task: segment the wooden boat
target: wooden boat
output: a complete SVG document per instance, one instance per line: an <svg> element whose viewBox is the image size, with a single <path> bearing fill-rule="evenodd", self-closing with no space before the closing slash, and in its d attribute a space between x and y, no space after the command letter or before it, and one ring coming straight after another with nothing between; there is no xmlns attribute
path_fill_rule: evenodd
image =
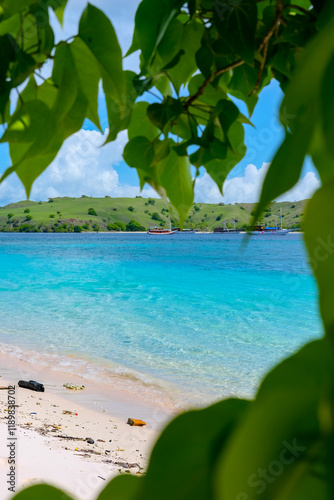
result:
<svg viewBox="0 0 334 500"><path fill-rule="evenodd" d="M221 234L236 235L240 234L241 231L236 229L236 222L234 219L234 229L228 229L225 223L224 227L215 227L213 231L214 234Z"/></svg>
<svg viewBox="0 0 334 500"><path fill-rule="evenodd" d="M170 235L175 234L175 231L170 229L164 229L156 226L148 229L147 234L154 235Z"/></svg>
<svg viewBox="0 0 334 500"><path fill-rule="evenodd" d="M224 227L215 227L213 231L214 234L222 234L235 235L240 234L241 231L234 229L228 229Z"/></svg>

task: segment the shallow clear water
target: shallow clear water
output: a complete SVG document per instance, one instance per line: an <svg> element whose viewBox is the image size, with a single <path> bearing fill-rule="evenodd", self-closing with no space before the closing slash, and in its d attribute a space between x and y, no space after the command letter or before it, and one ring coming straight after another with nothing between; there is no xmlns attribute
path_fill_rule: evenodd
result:
<svg viewBox="0 0 334 500"><path fill-rule="evenodd" d="M316 286L307 262L305 249L300 235L252 237L245 249L243 236L197 234L157 237L141 234L62 234L0 234L0 342L40 353L76 355L89 360L117 375L167 387L171 384L178 389L180 397L188 403L204 403L229 394L252 395L262 375L279 360L308 341L321 335L322 330L318 311ZM63 365L76 365L73 357L63 358Z"/></svg>

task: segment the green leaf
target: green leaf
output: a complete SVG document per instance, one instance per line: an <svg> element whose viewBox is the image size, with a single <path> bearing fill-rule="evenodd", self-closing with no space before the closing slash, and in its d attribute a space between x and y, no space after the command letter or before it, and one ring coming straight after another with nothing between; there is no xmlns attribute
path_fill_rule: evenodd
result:
<svg viewBox="0 0 334 500"><path fill-rule="evenodd" d="M171 129L171 133L177 136L187 140L198 137L197 122L188 114L182 114L178 117L174 120L174 124L175 123Z"/></svg>
<svg viewBox="0 0 334 500"><path fill-rule="evenodd" d="M38 90L39 103L44 103L41 99L45 98L44 105L45 112L41 120L40 113L34 111L30 119L40 121L39 135L32 137L28 134L29 130L25 130L25 135L18 145L14 138L7 137L7 140L13 140L10 144L10 153L13 166L7 169L1 179L1 183L11 172L15 171L24 185L28 196L34 181L47 167L55 158L65 139L81 128L87 111L88 103L83 93L78 90L78 81L72 66L66 63L69 48L63 44L58 47L55 57L53 77L59 89L56 96L53 86L46 82ZM26 107L22 105L20 109ZM65 56L65 64L63 58Z"/></svg>
<svg viewBox="0 0 334 500"><path fill-rule="evenodd" d="M12 77L11 82L12 87L16 87L23 83L38 66L38 65L34 58L28 54L27 54L21 50L19 50L15 57L15 61L12 66L11 73Z"/></svg>
<svg viewBox="0 0 334 500"><path fill-rule="evenodd" d="M188 8L190 16L193 17L193 16L198 8L200 3L200 0L189 0L188 3Z"/></svg>
<svg viewBox="0 0 334 500"><path fill-rule="evenodd" d="M154 81L154 85L157 89L164 97L168 96L172 96L173 92L172 90L170 81L166 75L160 74L152 81Z"/></svg>
<svg viewBox="0 0 334 500"><path fill-rule="evenodd" d="M291 80L293 76L293 73L296 67L296 61L294 49L289 46L291 45L285 44L280 44L277 48L276 52L271 60L272 67L287 77Z"/></svg>
<svg viewBox="0 0 334 500"><path fill-rule="evenodd" d="M214 56L212 52L209 48L205 46L201 46L197 52L196 53L196 61L198 68L203 76L208 79L214 72L214 62L215 64Z"/></svg>
<svg viewBox="0 0 334 500"><path fill-rule="evenodd" d="M334 55L333 53L331 60L330 60L325 72L321 90L321 101L323 121L323 132L327 142L327 147L330 152L334 157L334 100L333 89L334 67Z"/></svg>
<svg viewBox="0 0 334 500"><path fill-rule="evenodd" d="M146 137L136 136L129 141L125 147L123 154L123 158L128 165L133 168L136 168L139 177L141 188L142 189L146 183L150 184L162 197L165 193L161 185L160 174L161 168L158 162L168 154L168 145L163 144L168 141L160 142L152 142Z"/></svg>
<svg viewBox="0 0 334 500"><path fill-rule="evenodd" d="M183 111L183 107L181 101L178 100L171 97L167 97L163 103L155 103L150 105L147 109L147 115L151 122L162 130L163 130L166 125L176 118L181 115Z"/></svg>
<svg viewBox="0 0 334 500"><path fill-rule="evenodd" d="M183 3L182 1L174 0L161 0L157 2L154 0L142 0L137 10L135 18L135 28L132 45L127 54L129 55L139 48L142 52L143 59L142 66L145 67L150 63L151 58L166 32L167 29L170 23L177 13L179 8Z"/></svg>
<svg viewBox="0 0 334 500"><path fill-rule="evenodd" d="M296 14L296 12L294 12L287 16L287 25L284 30L283 30L279 39L279 43L289 42L290 45L298 47L303 47L311 38L316 32L316 28L315 26L314 19L309 16Z"/></svg>
<svg viewBox="0 0 334 500"><path fill-rule="evenodd" d="M210 106L216 106L217 102L222 99L227 99L227 94L223 89L219 87L216 88L212 85L207 85L203 93L193 104L206 104ZM188 88L190 95L194 95L202 85L206 79L201 75L196 75L190 80Z"/></svg>
<svg viewBox="0 0 334 500"><path fill-rule="evenodd" d="M153 85L153 78L151 77L144 78L140 78L140 75L135 75L133 79L133 84L138 96L142 95L149 90L150 90Z"/></svg>
<svg viewBox="0 0 334 500"><path fill-rule="evenodd" d="M0 36L2 36L6 34L10 34L17 33L20 25L20 14L17 14L13 16L4 21L1 21L0 26Z"/></svg>
<svg viewBox="0 0 334 500"><path fill-rule="evenodd" d="M334 16L334 5L332 1L330 0L324 0L322 3L322 8L319 16L317 22L317 27L320 29L324 28L327 25L332 22L333 22Z"/></svg>
<svg viewBox="0 0 334 500"><path fill-rule="evenodd" d="M216 479L218 499L231 498L241 500L269 499L282 500L321 499L330 500L331 464L329 460L333 439L333 399L332 395L333 383L333 352L328 342L323 340L312 343L274 369L265 379L254 402L233 435L228 445L223 449Z"/></svg>
<svg viewBox="0 0 334 500"><path fill-rule="evenodd" d="M25 9L29 8L29 6L37 2L35 1L37 0L2 0L0 6L0 19L1 21L6 19L10 17L15 14L16 14L26 10Z"/></svg>
<svg viewBox="0 0 334 500"><path fill-rule="evenodd" d="M119 500L138 500L138 493L142 486L143 479L130 475L126 475L124 474L113 479L103 490L98 497L97 500L108 500L112 499Z"/></svg>
<svg viewBox="0 0 334 500"><path fill-rule="evenodd" d="M293 79L289 85L281 106L282 116L291 116L289 126L293 125L293 120L308 109L311 103L317 101L319 95L324 74L334 50L333 26L331 24L323 29L311 42L300 61ZM282 123L286 126L288 124Z"/></svg>
<svg viewBox="0 0 334 500"><path fill-rule="evenodd" d="M191 172L190 163L188 157L182 156L178 156L176 152L172 150L168 157L161 162L158 166L160 173L160 181L161 185L166 191L168 197L171 203L177 209L180 219L180 224L183 225L187 215L194 201L193 182Z"/></svg>
<svg viewBox="0 0 334 500"><path fill-rule="evenodd" d="M305 239L309 255L309 259L311 264L319 286L319 291L320 309L326 332L333 342L334 336L334 310L333 306L334 294L334 290L332 285L334 277L334 238L333 217L334 201L333 197L334 179L330 180L314 194L308 205L304 221L305 227Z"/></svg>
<svg viewBox="0 0 334 500"><path fill-rule="evenodd" d="M187 156L188 154L188 149L189 147L194 145L199 146L203 145L202 144L201 138L197 137L194 137L187 140L177 144L177 145L173 147L174 151L180 156Z"/></svg>
<svg viewBox="0 0 334 500"><path fill-rule="evenodd" d="M62 491L51 486L45 485L36 485L23 490L14 496L12 500L46 500L44 499L51 500L74 500Z"/></svg>
<svg viewBox="0 0 334 500"><path fill-rule="evenodd" d="M0 120L3 124L8 117L9 107L9 98L11 87L11 83L7 79L7 74L9 69L10 63L15 60L16 50L16 44L13 38L9 35L5 35L0 37L0 56L1 60L0 71Z"/></svg>
<svg viewBox="0 0 334 500"><path fill-rule="evenodd" d="M226 137L228 137L228 132L231 126L238 118L240 114L239 110L235 104L231 101L225 99L219 101L215 109L215 114L217 115L218 119Z"/></svg>
<svg viewBox="0 0 334 500"><path fill-rule="evenodd" d="M304 162L305 156L308 152L315 127L316 119L315 109L311 108L306 115L302 117L294 133L287 132L284 141L278 150L270 166L264 181L261 195L254 220L258 218L263 210L270 202L289 190L298 182Z"/></svg>
<svg viewBox="0 0 334 500"><path fill-rule="evenodd" d="M212 139L206 147L201 147L194 153L190 157L191 162L198 170L202 166L206 166L206 164L216 159L220 160L226 158L227 152L227 145L216 138Z"/></svg>
<svg viewBox="0 0 334 500"><path fill-rule="evenodd" d="M17 99L17 104L16 111L25 103L37 99L38 95L37 96L38 90L47 84L45 83L42 86L38 87L37 86L34 75L31 75L26 86L25 87L22 92L20 92L21 99Z"/></svg>
<svg viewBox="0 0 334 500"><path fill-rule="evenodd" d="M154 164L156 164L160 162L168 156L170 152L169 139L166 139L162 140L154 141L153 145L154 149Z"/></svg>
<svg viewBox="0 0 334 500"><path fill-rule="evenodd" d="M258 95L249 96L253 90L256 84L257 78L257 73L258 73L256 69L245 64L233 70L233 75L225 91L237 98L242 100L246 103L248 110L250 116L251 116L257 103L258 99Z"/></svg>
<svg viewBox="0 0 334 500"><path fill-rule="evenodd" d="M230 147L229 148L215 138L213 141L210 141L206 148L201 148L195 153L191 155L191 162L198 168L203 165L207 172L217 185L219 190L223 195L223 185L230 171L239 163L246 153L246 148L244 144L244 129L240 122L235 121L231 126L229 132ZM220 143L220 147L214 147L217 144Z"/></svg>
<svg viewBox="0 0 334 500"><path fill-rule="evenodd" d="M142 136L147 138L151 140L155 139L159 135L159 130L147 117L147 108L149 107L149 103L143 101L137 102L134 106L129 127L128 128L128 134L129 140L137 136Z"/></svg>
<svg viewBox="0 0 334 500"><path fill-rule="evenodd" d="M154 160L154 147L151 140L146 137L142 136L138 136L131 139L126 145L123 153L123 157L125 161L130 167L142 170L149 173Z"/></svg>
<svg viewBox="0 0 334 500"><path fill-rule="evenodd" d="M21 106L18 110L12 117L5 132L0 140L2 142L30 143L39 138L50 115L50 110L44 103L38 100L32 100Z"/></svg>
<svg viewBox="0 0 334 500"><path fill-rule="evenodd" d="M169 70L168 73L173 83L176 92L178 93L182 84L186 85L197 69L196 58L196 53L201 45L201 41L204 31L204 27L203 23L195 19L183 26L182 37L180 44L180 49L183 53L178 64Z"/></svg>
<svg viewBox="0 0 334 500"><path fill-rule="evenodd" d="M157 48L157 52L160 58L162 67L166 67L180 51L183 32L183 25L178 19L172 19L167 28L164 36L159 44ZM155 66L155 60L154 63Z"/></svg>
<svg viewBox="0 0 334 500"><path fill-rule="evenodd" d="M54 11L58 19L60 24L63 25L63 21L65 9L67 5L68 1L69 0L49 0L49 4Z"/></svg>
<svg viewBox="0 0 334 500"><path fill-rule="evenodd" d="M41 32L41 52L47 55L51 55L54 45L54 34L52 28L48 25L47 24Z"/></svg>
<svg viewBox="0 0 334 500"><path fill-rule="evenodd" d="M333 157L331 153L328 149L328 146L326 141L326 137L323 131L322 123L318 122L315 129L312 141L310 147L310 154L312 158L314 164L319 172L320 178L323 184L329 181L331 181L334 176L333 167Z"/></svg>
<svg viewBox="0 0 334 500"><path fill-rule="evenodd" d="M153 451L147 473L143 482L143 490L140 497L147 500L171 500L192 500L213 498L212 481L218 454L251 404L245 400L230 399L218 403L203 410L195 410L179 416L171 422L161 435Z"/></svg>
<svg viewBox="0 0 334 500"><path fill-rule="evenodd" d="M246 147L244 143L244 129L240 122L234 122L231 126L229 132L230 149L229 148L225 159L216 159L206 164L205 167L208 173L216 183L221 193L223 194L223 185L228 175L231 171L242 159L246 153Z"/></svg>
<svg viewBox="0 0 334 500"><path fill-rule="evenodd" d="M225 43L230 49L233 52L252 65L253 63L255 44L255 34L257 22L257 8L255 0L240 0L236 2L222 1L217 4L214 10L214 19L218 30Z"/></svg>
<svg viewBox="0 0 334 500"><path fill-rule="evenodd" d="M109 19L98 9L89 3L80 20L79 27L79 36L86 44L98 62L100 68L107 105L109 122L109 136L107 142L114 140L117 136L118 132L127 126L130 115L129 108L127 104L127 85L126 76L122 68L122 53L113 27Z"/></svg>
<svg viewBox="0 0 334 500"><path fill-rule="evenodd" d="M78 80L78 86L85 96L88 103L87 118L91 120L102 133L102 130L98 113L98 101L99 83L101 76L99 69L99 66L94 56L85 43L80 38L76 38L69 46L73 67L73 70L76 72Z"/></svg>

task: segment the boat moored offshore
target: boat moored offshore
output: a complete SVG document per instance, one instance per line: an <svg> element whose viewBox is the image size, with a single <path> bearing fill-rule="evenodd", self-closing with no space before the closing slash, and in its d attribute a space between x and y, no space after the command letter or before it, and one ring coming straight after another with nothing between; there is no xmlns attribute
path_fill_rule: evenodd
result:
<svg viewBox="0 0 334 500"><path fill-rule="evenodd" d="M240 234L241 232L241 231L234 229L228 229L225 227L216 227L215 229L214 227L213 233L216 234L234 235Z"/></svg>
<svg viewBox="0 0 334 500"><path fill-rule="evenodd" d="M175 231L171 229L167 229L161 228L157 226L155 226L148 229L147 234L154 235L170 235L175 234Z"/></svg>
<svg viewBox="0 0 334 500"><path fill-rule="evenodd" d="M175 231L176 234L193 234L197 231L191 228L186 228L182 229L178 227L173 227L172 230Z"/></svg>
<svg viewBox="0 0 334 500"><path fill-rule="evenodd" d="M248 228L248 233L252 235L281 235L279 236L290 234L288 233L292 230L284 229L283 230L282 223L283 216L282 213L282 209L280 209L280 228L278 227L266 227L262 225L252 226Z"/></svg>
<svg viewBox="0 0 334 500"><path fill-rule="evenodd" d="M278 227L266 227L259 225L257 226L253 226L249 228L247 232L251 235L285 235L289 234L290 230L286 229L281 229Z"/></svg>

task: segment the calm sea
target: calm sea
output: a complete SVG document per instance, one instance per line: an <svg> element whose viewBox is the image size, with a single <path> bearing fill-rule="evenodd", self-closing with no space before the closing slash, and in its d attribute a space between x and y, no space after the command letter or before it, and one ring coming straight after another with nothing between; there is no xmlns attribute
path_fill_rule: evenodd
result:
<svg viewBox="0 0 334 500"><path fill-rule="evenodd" d="M157 237L141 234L133 235L123 234L0 234L0 340L3 351L31 361L78 372L90 377L110 379L113 384L136 384L148 393L166 391L186 403L203 404L231 394L247 396L254 394L262 375L278 361L310 340L319 337L322 331L318 310L316 286L307 262L306 252L300 235L252 237L244 249L242 236L200 234Z"/></svg>

